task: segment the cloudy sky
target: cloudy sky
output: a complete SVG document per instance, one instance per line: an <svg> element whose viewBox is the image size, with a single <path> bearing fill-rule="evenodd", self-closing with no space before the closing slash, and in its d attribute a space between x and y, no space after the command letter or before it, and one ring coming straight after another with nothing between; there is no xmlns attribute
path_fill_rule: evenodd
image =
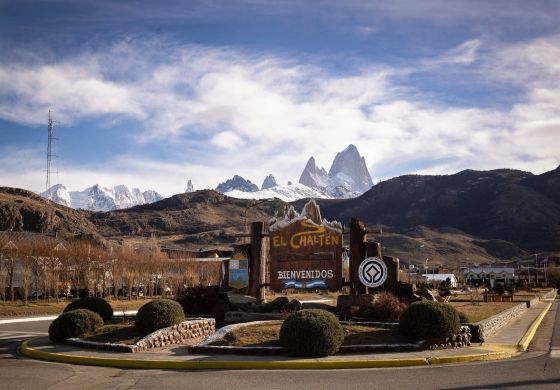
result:
<svg viewBox="0 0 560 390"><path fill-rule="evenodd" d="M97 183L107 186L126 184L171 195L185 190L189 178L197 189L213 187L237 173L259 184L271 172L280 183L297 180L310 155L328 170L335 154L353 142L364 156L375 182L407 173L444 174L467 169L515 168L540 173L556 168L560 163L560 1L455 1L440 0L348 1L230 0L152 1L0 0L0 185L44 191L48 111L52 110L55 123L56 174L50 179L77 191Z"/></svg>

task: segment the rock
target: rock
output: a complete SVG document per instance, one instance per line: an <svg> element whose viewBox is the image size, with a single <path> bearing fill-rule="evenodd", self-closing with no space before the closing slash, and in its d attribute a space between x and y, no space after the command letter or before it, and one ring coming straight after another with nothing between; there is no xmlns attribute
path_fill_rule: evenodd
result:
<svg viewBox="0 0 560 390"><path fill-rule="evenodd" d="M417 292L419 296L429 301L438 301L437 299L437 295L431 290L426 287L423 287Z"/></svg>

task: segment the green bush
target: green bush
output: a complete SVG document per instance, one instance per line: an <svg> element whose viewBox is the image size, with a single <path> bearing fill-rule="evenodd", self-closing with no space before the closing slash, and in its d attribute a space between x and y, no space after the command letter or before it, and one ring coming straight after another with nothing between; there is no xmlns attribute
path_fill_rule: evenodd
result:
<svg viewBox="0 0 560 390"><path fill-rule="evenodd" d="M494 288L495 293L499 295L502 295L506 292L505 287L503 283L497 283Z"/></svg>
<svg viewBox="0 0 560 390"><path fill-rule="evenodd" d="M221 303L227 303L227 297L220 297L218 286L199 286L195 287L190 287L184 290L181 296L175 299L182 307L185 314L192 315L208 315L213 314L212 311L215 305Z"/></svg>
<svg viewBox="0 0 560 390"><path fill-rule="evenodd" d="M430 341L443 339L459 332L460 328L460 320L458 311L452 306L432 301L424 301L411 304L408 308L404 310L400 317L400 322L399 327L400 331L408 336Z"/></svg>
<svg viewBox="0 0 560 390"><path fill-rule="evenodd" d="M86 309L75 309L77 310L68 311L63 313L54 320L49 327L49 338L54 342L61 342L69 338L84 336L95 331L103 325L103 321L99 314Z"/></svg>
<svg viewBox="0 0 560 390"><path fill-rule="evenodd" d="M343 329L335 315L324 310L318 309L305 309L290 315L284 320L280 330L279 340L281 345L287 349L289 353L299 356L327 356L335 354L339 350L344 338Z"/></svg>
<svg viewBox="0 0 560 390"><path fill-rule="evenodd" d="M158 299L147 303L138 310L135 321L135 326L138 331L146 333L150 333L159 329L178 324L185 320L185 315L182 307L178 302L168 299Z"/></svg>
<svg viewBox="0 0 560 390"><path fill-rule="evenodd" d="M76 300L67 305L63 312L67 312L78 309L86 309L94 312L101 316L104 321L110 321L113 316L113 310L110 304L102 298L98 297L85 297Z"/></svg>

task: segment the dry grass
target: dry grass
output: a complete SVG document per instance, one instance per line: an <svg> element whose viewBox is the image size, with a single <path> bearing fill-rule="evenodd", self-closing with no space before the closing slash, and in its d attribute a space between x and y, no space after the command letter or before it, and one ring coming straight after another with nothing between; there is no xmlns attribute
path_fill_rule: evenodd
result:
<svg viewBox="0 0 560 390"><path fill-rule="evenodd" d="M224 338L216 341L211 345L242 346L280 346L278 341L281 324L281 320L274 323L251 325L234 330L226 334ZM344 335L344 345L383 344L389 344L415 341L400 335L396 329L377 328L355 324L353 325L343 325Z"/></svg>
<svg viewBox="0 0 560 390"><path fill-rule="evenodd" d="M62 313L64 309L72 300L61 300L58 304L52 299L50 303L45 300L34 301L29 301L27 305L23 305L22 301L8 301L4 303L0 303L0 318L32 316L37 315L52 315ZM114 311L131 310L136 310L143 305L152 299L146 299L140 298L137 300L109 300L109 302L113 308Z"/></svg>
<svg viewBox="0 0 560 390"><path fill-rule="evenodd" d="M486 303L482 302L477 302L473 305L472 303L468 302L450 302L451 305L464 314L467 318L468 322L477 322L490 317L501 312L510 308L518 304L518 302L490 302Z"/></svg>
<svg viewBox="0 0 560 390"><path fill-rule="evenodd" d="M85 340L108 343L118 343L130 345L133 344L145 335L137 331L132 322L126 320L126 322L110 324L105 325L92 334L85 338Z"/></svg>

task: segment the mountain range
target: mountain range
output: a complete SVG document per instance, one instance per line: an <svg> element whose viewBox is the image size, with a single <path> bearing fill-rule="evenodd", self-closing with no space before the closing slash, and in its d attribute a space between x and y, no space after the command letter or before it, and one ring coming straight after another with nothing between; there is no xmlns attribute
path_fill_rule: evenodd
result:
<svg viewBox="0 0 560 390"><path fill-rule="evenodd" d="M157 192L152 190L142 191L137 188L130 188L124 185L120 185L113 187L102 187L97 184L82 191L69 191L64 185L58 184L53 186L47 191L40 194L41 196L58 204L77 209L81 209L91 211L107 211L132 207L133 206L152 203L164 198Z"/></svg>
<svg viewBox="0 0 560 390"><path fill-rule="evenodd" d="M560 167L552 171L537 175L517 170L505 169L486 171L465 170L451 175L405 175L378 183L359 197L350 199L317 199L324 218L348 224L352 218L358 218L370 226L384 226L384 234L372 238L382 243L386 254L399 256L403 260L430 258L431 263L485 262L523 258L536 253L557 254L560 248ZM276 198L256 205L252 200L231 198L210 189L181 194L154 202L125 209L102 212L74 210L47 200L25 190L3 187L0 191L0 230L7 230L57 233L63 236L82 236L106 240L120 246L129 241L134 245L141 244L143 237L155 234L161 245L180 246L229 246L236 242L236 234L247 232L249 222L255 220L267 220L284 212L289 204ZM306 200L290 203L300 210Z"/></svg>
<svg viewBox="0 0 560 390"><path fill-rule="evenodd" d="M256 185L238 175L218 185L216 190L229 196L239 198L252 199L277 198L289 202L300 199L309 198L341 199L357 197L372 187L373 183L364 158L359 153L355 145L350 145L335 156L329 172L317 166L314 157L310 157L299 179L299 184L278 185L272 173L266 177L260 190Z"/></svg>

